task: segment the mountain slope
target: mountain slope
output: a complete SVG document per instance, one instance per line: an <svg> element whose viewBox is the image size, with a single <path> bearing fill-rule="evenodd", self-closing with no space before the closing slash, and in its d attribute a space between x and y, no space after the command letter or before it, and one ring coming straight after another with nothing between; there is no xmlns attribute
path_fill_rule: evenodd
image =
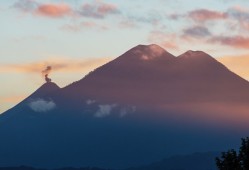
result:
<svg viewBox="0 0 249 170"><path fill-rule="evenodd" d="M227 68L207 54L203 52L199 52L189 51L177 57L175 57L156 45L142 46L140 45L130 50L116 59L97 69L81 80L63 89L66 94L70 95L74 98L80 95L87 96L93 99L109 102L114 102L127 103L141 105L149 105L153 106L161 104L185 102L191 102L202 101L207 102L211 101L220 102L232 101L245 102L249 102L249 93L248 91L249 83L228 70Z"/></svg>
<svg viewBox="0 0 249 170"><path fill-rule="evenodd" d="M147 46L140 45L135 47L116 59L97 69L81 80L63 89L63 91L68 94L73 96L73 98L79 95L88 96L94 99L95 98L99 100L125 103L144 102L145 100L152 101L142 94L145 91L150 94L150 86L153 86L152 82L161 75L156 75L164 69L166 63L170 64L171 61L174 60L174 56L164 50L160 47L155 45Z"/></svg>
<svg viewBox="0 0 249 170"><path fill-rule="evenodd" d="M74 102L74 107L80 109L82 104L77 102L84 100L91 100L99 102L101 104L115 104L133 106L139 109L160 113L157 116L169 118L188 115L190 125L194 119L198 124L200 120L209 124L222 125L229 124L236 127L240 124L245 125L249 118L247 114L249 99L249 82L243 79L229 70L223 65L206 53L201 51L189 51L177 57L175 57L157 45L138 45L114 60L98 68L82 79L62 89L62 95ZM179 116L172 116L171 112L177 112ZM180 121L182 123L187 120Z"/></svg>
<svg viewBox="0 0 249 170"><path fill-rule="evenodd" d="M10 119L15 119L19 117L23 117L28 114L28 116L31 116L27 113L32 112L32 109L30 104L37 102L38 102L39 105L39 101L44 101L46 106L46 100L49 102L53 93L58 93L56 92L60 91L60 87L56 84L52 82L50 82L44 84L29 96L14 107L7 111L1 114L0 121L1 124Z"/></svg>

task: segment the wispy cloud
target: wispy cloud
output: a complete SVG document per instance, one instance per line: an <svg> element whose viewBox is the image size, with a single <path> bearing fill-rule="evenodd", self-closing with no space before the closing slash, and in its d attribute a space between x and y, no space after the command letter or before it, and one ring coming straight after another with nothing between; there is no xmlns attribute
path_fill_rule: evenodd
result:
<svg viewBox="0 0 249 170"><path fill-rule="evenodd" d="M148 11L144 13L142 14L144 15L128 15L127 18L128 20L138 23L152 24L155 25L155 24L157 25L161 20L162 22L163 18L161 14L160 15L159 11L155 10L152 10Z"/></svg>
<svg viewBox="0 0 249 170"><path fill-rule="evenodd" d="M183 32L184 36L190 36L199 38L200 37L206 37L211 35L210 31L208 30L209 29L203 26L200 26L196 25L198 26L194 26L184 29Z"/></svg>
<svg viewBox="0 0 249 170"><path fill-rule="evenodd" d="M148 38L148 42L158 44L167 49L177 49L178 47L176 41L177 36L174 34L169 34L165 32L156 30L151 32L150 33Z"/></svg>
<svg viewBox="0 0 249 170"><path fill-rule="evenodd" d="M174 13L172 14L170 14L166 17L172 20L180 20L178 19L182 18L186 16L184 14Z"/></svg>
<svg viewBox="0 0 249 170"><path fill-rule="evenodd" d="M226 13L228 17L236 21L239 24L237 24L240 28L241 29L247 30L248 32L249 28L249 8L244 7L240 6L236 5L238 6L235 6L229 9L228 10Z"/></svg>
<svg viewBox="0 0 249 170"><path fill-rule="evenodd" d="M7 110L8 109L12 107L18 103L25 99L26 96L24 95L18 95L9 93L6 95L0 95L0 104L1 102L0 109L0 114ZM4 90L3 87L2 90Z"/></svg>
<svg viewBox="0 0 249 170"><path fill-rule="evenodd" d="M34 0L19 0L15 2L12 7L13 7L19 10L20 11L27 13L30 13L34 15L37 15L49 17L63 17L73 12L71 7L69 4L61 3L40 3Z"/></svg>
<svg viewBox="0 0 249 170"><path fill-rule="evenodd" d="M117 116L120 118L122 118L126 116L128 115L126 114L131 114L135 112L136 112L137 108L136 106L125 106L121 107L120 105L116 104L101 104L97 106L99 107L98 108L97 112L93 115L97 118L102 118L107 117L112 115ZM95 103L95 101L93 102L88 102L91 104Z"/></svg>
<svg viewBox="0 0 249 170"><path fill-rule="evenodd" d="M105 117L110 116L114 108L118 106L115 104L108 105L108 104L106 105L100 105L98 106L99 108L97 111L94 116L98 118L102 118Z"/></svg>
<svg viewBox="0 0 249 170"><path fill-rule="evenodd" d="M249 27L249 8L237 5L229 8L226 10L222 11L218 11L207 9L197 9L190 11L186 13L177 13L169 14L168 17L169 19L177 21L180 19L189 19L193 21L198 24L204 24L212 21L214 25L215 20L216 22L215 25L220 23L216 21L226 21L225 22L223 26L228 28L229 29L227 25L233 23L232 30L233 32L234 30L235 32L234 27L238 27L241 31L242 30L248 31Z"/></svg>
<svg viewBox="0 0 249 170"><path fill-rule="evenodd" d="M33 73L40 73L44 68L45 67L49 65L53 67L53 71L58 72L77 72L90 71L106 63L112 59L107 57L105 58L98 58L86 59L82 59L74 60L65 58L47 59L49 60L35 62L31 63L21 64L0 64L0 73L6 73L15 72L20 73L18 72Z"/></svg>
<svg viewBox="0 0 249 170"><path fill-rule="evenodd" d="M184 20L188 19L192 22L186 24L182 29L182 35L176 34L179 39L183 41L199 42L206 45L216 45L218 44L224 47L230 47L238 49L249 49L249 39L248 35L249 25L249 8L239 6L235 6L223 11L218 11L207 9L197 9L181 14L176 13L168 15L168 18L175 20L176 22L180 19L184 19Z"/></svg>
<svg viewBox="0 0 249 170"><path fill-rule="evenodd" d="M224 12L217 11L208 9L197 9L190 11L186 13L173 13L168 15L168 18L172 20L176 20L176 21L182 18L186 19L190 19L194 21L195 22L200 23L204 23L210 21L220 20L225 19L227 18L227 14Z"/></svg>
<svg viewBox="0 0 249 170"><path fill-rule="evenodd" d="M49 17L62 17L70 14L72 11L71 7L67 4L59 3L61 4L43 4L39 5L37 9L35 11L36 14Z"/></svg>
<svg viewBox="0 0 249 170"><path fill-rule="evenodd" d="M120 113L119 114L120 118L122 118L126 116L128 114L130 114L136 112L137 109L136 106L126 106L128 107L124 107L120 109Z"/></svg>
<svg viewBox="0 0 249 170"><path fill-rule="evenodd" d="M115 15L121 13L117 6L114 4L105 2L100 0L96 0L90 3L84 3L78 8L72 7L72 5L68 3L41 3L35 0L17 0L13 5L13 7L21 11L26 13L30 13L36 16L37 15L54 18L59 18L67 16L70 17L75 16L89 18L96 18L101 19L106 17L110 15Z"/></svg>
<svg viewBox="0 0 249 170"><path fill-rule="evenodd" d="M13 7L23 12L33 12L38 7L39 3L34 0L18 0L13 4L12 8Z"/></svg>
<svg viewBox="0 0 249 170"><path fill-rule="evenodd" d="M0 101L4 103L15 103L19 102L25 98L25 96L15 96L17 95L14 96L0 97Z"/></svg>
<svg viewBox="0 0 249 170"><path fill-rule="evenodd" d="M99 19L107 17L109 15L115 15L120 13L120 11L116 5L99 0L96 0L91 3L87 3L83 4L79 11L78 12L81 16L95 18L99 18Z"/></svg>
<svg viewBox="0 0 249 170"><path fill-rule="evenodd" d="M91 105L97 102L96 101L96 100L95 100L90 99L86 100L86 102L87 105Z"/></svg>
<svg viewBox="0 0 249 170"><path fill-rule="evenodd" d="M62 30L74 32L79 32L86 29L94 29L102 31L107 30L108 30L108 27L104 25L102 25L92 21L85 21L85 22L70 24L66 24L60 28L62 29Z"/></svg>
<svg viewBox="0 0 249 170"><path fill-rule="evenodd" d="M236 36L215 36L209 40L209 42L214 43L218 43L222 45L230 46L236 48L248 49L249 47L249 37L246 37L238 35Z"/></svg>
<svg viewBox="0 0 249 170"><path fill-rule="evenodd" d="M127 20L124 20L119 23L119 27L122 28L137 28L138 27L136 23L134 21L126 19Z"/></svg>
<svg viewBox="0 0 249 170"><path fill-rule="evenodd" d="M227 18L227 15L225 13L211 10L205 9L199 9L191 11L188 13L188 17L192 19L197 22L205 22L213 20L223 19Z"/></svg>

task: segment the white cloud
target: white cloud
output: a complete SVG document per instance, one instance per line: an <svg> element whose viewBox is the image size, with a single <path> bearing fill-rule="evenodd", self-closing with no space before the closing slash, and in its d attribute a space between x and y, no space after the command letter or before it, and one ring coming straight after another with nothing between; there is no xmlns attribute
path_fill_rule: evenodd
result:
<svg viewBox="0 0 249 170"><path fill-rule="evenodd" d="M134 112L136 112L137 108L136 106L132 106L131 109L132 114Z"/></svg>
<svg viewBox="0 0 249 170"><path fill-rule="evenodd" d="M99 109L98 110L95 114L95 117L99 118L106 117L110 115L111 115L112 110L118 105L116 104L112 104L110 105L99 105Z"/></svg>
<svg viewBox="0 0 249 170"><path fill-rule="evenodd" d="M149 60L150 58L150 57L146 55L142 55L141 59L144 60Z"/></svg>
<svg viewBox="0 0 249 170"><path fill-rule="evenodd" d="M126 116L127 112L128 111L124 108L123 107L120 111L120 115L121 119L122 117Z"/></svg>
<svg viewBox="0 0 249 170"><path fill-rule="evenodd" d="M29 106L33 111L38 112L47 112L54 109L56 106L56 105L52 100L48 101L47 101L43 99L38 99L31 101L29 104Z"/></svg>
<svg viewBox="0 0 249 170"><path fill-rule="evenodd" d="M95 103L97 101L89 99L86 101L87 106L88 105L90 105Z"/></svg>
<svg viewBox="0 0 249 170"><path fill-rule="evenodd" d="M134 113L136 110L136 106L132 106L132 107L121 108L120 110L120 114L119 115L121 118L127 115L127 114Z"/></svg>

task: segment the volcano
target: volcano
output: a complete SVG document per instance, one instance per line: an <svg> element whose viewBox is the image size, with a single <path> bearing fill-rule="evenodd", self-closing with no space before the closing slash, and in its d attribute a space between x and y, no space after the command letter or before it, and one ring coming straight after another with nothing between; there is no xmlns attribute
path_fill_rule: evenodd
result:
<svg viewBox="0 0 249 170"><path fill-rule="evenodd" d="M96 166L106 168L124 168L143 165L177 154L190 154L194 152L201 152L218 151L237 147L237 139L248 133L249 87L249 82L238 76L205 52L199 51L188 51L177 58L156 44L151 45L138 45L112 61L96 69L81 79L63 88L59 88L54 82L47 82L23 101L0 116L0 158L0 166L17 166L24 165L45 168Z"/></svg>
<svg viewBox="0 0 249 170"><path fill-rule="evenodd" d="M231 72L226 67L204 52L198 51L189 51L177 57L175 57L160 47L155 45L144 46L139 45L111 62L95 70L81 80L63 89L64 92L75 97L80 95L98 99L108 102L112 102L129 103L143 106L148 105L154 106L156 105L169 103L204 102L248 102L249 99L248 82Z"/></svg>

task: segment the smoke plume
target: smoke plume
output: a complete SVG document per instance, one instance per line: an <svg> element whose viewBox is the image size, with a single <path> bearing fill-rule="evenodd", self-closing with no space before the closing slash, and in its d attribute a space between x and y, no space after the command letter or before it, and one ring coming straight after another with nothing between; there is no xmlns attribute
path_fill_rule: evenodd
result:
<svg viewBox="0 0 249 170"><path fill-rule="evenodd" d="M42 75L44 76L46 82L51 82L51 79L48 77L51 71L52 71L52 67L51 66L47 66L47 68L46 69L42 71Z"/></svg>

